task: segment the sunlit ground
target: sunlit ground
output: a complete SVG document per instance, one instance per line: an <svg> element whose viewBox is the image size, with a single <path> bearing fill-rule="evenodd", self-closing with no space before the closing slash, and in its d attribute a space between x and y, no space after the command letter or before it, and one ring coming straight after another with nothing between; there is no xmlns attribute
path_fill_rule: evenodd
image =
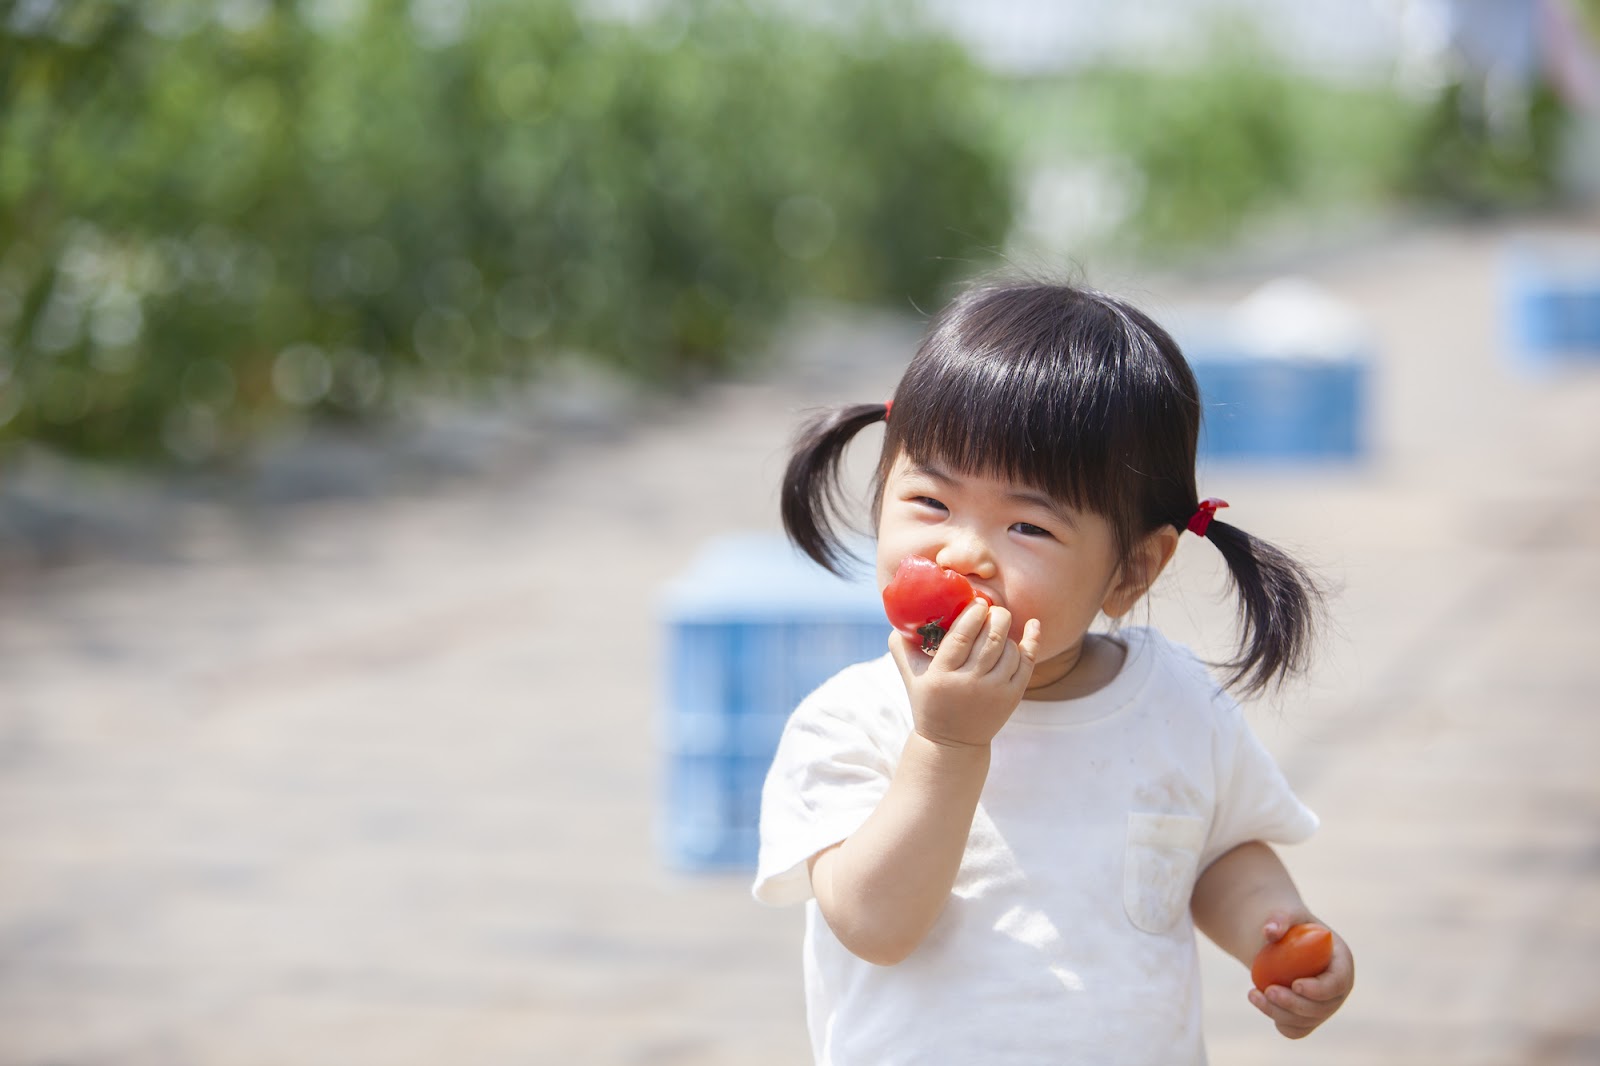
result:
<svg viewBox="0 0 1600 1066"><path fill-rule="evenodd" d="M204 1063L806 1062L796 914L750 903L745 876L672 873L656 844L665 760L656 726L665 646L656 597L707 538L732 529L775 529L775 487L791 425L812 403L886 396L915 336L915 322L858 313L810 321L778 371L636 411L630 424L428 488L254 510L198 506L178 514L163 556L81 558L73 565L9 574L0 611L0 943L0 1062ZM1359 988L1339 1018L1291 1053L1243 1001L1243 970L1205 949L1213 1060L1234 1063L1580 1063L1595 1058L1596 843L1595 722L1600 377L1589 368L1532 376L1502 357L1496 299L1501 255L1517 228L1419 228L1291 264L1368 320L1374 335L1370 458L1351 467L1207 465L1201 492L1228 497L1234 522L1304 553L1336 586L1331 626L1314 676L1253 716L1324 828L1288 858L1314 908L1352 942ZM1150 607L1151 620L1215 652L1227 630L1216 559L1190 541ZM1246 270L1203 286L1174 276L1111 279L1157 314L1247 294L1269 275Z"/></svg>

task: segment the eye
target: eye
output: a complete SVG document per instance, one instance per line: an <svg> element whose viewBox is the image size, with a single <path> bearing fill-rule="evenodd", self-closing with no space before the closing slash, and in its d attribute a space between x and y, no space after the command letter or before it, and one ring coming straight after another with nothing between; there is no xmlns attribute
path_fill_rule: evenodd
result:
<svg viewBox="0 0 1600 1066"><path fill-rule="evenodd" d="M1019 522L1014 524L1011 528L1015 531L1024 536L1031 537L1041 537L1050 538L1054 535L1047 530L1034 524L1023 522Z"/></svg>
<svg viewBox="0 0 1600 1066"><path fill-rule="evenodd" d="M912 503L942 512L947 511L946 506L938 500L927 496L914 496L910 498Z"/></svg>

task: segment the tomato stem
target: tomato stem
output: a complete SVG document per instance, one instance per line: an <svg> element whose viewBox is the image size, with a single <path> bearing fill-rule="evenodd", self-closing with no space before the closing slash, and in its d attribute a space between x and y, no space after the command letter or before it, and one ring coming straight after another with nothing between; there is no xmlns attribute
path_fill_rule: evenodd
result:
<svg viewBox="0 0 1600 1066"><path fill-rule="evenodd" d="M930 655L936 652L947 630L937 622L929 622L917 628L916 632L922 639L921 651Z"/></svg>

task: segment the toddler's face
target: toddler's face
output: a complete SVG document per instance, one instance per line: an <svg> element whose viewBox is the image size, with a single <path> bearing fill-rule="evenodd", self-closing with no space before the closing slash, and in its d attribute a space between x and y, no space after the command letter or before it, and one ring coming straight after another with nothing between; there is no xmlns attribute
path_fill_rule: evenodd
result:
<svg viewBox="0 0 1600 1066"><path fill-rule="evenodd" d="M1012 612L1011 638L1019 640L1026 620L1036 617L1041 623L1040 665L1077 648L1100 612L1119 613L1127 608L1115 601L1120 573L1110 521L1102 516L1066 508L1029 487L999 479L964 474L932 464L915 464L902 452L885 480L875 562L880 589L887 584L905 555L923 555L962 574L997 605Z"/></svg>

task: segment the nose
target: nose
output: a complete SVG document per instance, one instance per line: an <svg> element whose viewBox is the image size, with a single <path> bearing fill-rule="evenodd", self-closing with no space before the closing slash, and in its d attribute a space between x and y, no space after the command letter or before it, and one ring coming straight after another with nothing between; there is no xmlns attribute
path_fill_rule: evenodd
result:
<svg viewBox="0 0 1600 1066"><path fill-rule="evenodd" d="M984 580L992 579L997 571L996 564L986 542L975 530L953 529L935 556L935 562L968 577L974 577Z"/></svg>

